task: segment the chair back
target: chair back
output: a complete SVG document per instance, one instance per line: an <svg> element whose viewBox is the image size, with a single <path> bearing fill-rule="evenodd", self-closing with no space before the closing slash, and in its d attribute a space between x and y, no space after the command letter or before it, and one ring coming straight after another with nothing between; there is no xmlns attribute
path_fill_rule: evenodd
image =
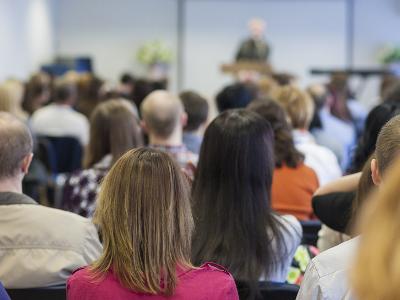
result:
<svg viewBox="0 0 400 300"><path fill-rule="evenodd" d="M291 284L282 283L278 283L263 281L265 282L259 282L259 295L252 298L250 296L250 290L249 286L246 282L240 281L236 281L236 285L238 290L240 300L295 300L297 296L299 290L299 286Z"/></svg>
<svg viewBox="0 0 400 300"><path fill-rule="evenodd" d="M61 173L70 173L77 170L81 168L81 165L83 153L83 148L80 143L79 140L74 137L55 137L43 136L38 138L39 157L48 168L53 175Z"/></svg>
<svg viewBox="0 0 400 300"><path fill-rule="evenodd" d="M318 233L321 228L321 222L317 220L311 220L307 221L302 221L300 222L302 227L303 233L302 241L301 244L306 245L310 245L315 246L317 245L318 237Z"/></svg>
<svg viewBox="0 0 400 300"><path fill-rule="evenodd" d="M6 289L9 295L12 300L27 300L25 299L34 300L66 300L66 289L65 284L61 286L48 287L38 288L14 289Z"/></svg>

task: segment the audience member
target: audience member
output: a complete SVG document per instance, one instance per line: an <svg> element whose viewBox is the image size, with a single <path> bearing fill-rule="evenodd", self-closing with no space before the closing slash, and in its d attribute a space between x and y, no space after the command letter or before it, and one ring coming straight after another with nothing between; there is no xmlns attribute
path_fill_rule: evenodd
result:
<svg viewBox="0 0 400 300"><path fill-rule="evenodd" d="M276 93L276 99L283 107L287 113L293 129L294 142L297 149L305 155L304 163L315 171L318 177L320 185L323 185L341 176L341 170L336 157L332 151L325 147L318 145L312 135L308 130L313 115L314 107L313 102L311 98L308 94L293 86L287 86L283 87Z"/></svg>
<svg viewBox="0 0 400 300"><path fill-rule="evenodd" d="M23 121L27 121L28 115L22 108L22 103L24 92L24 87L22 83L16 80L8 80L1 84L0 85L0 111L8 112L12 114L18 118Z"/></svg>
<svg viewBox="0 0 400 300"><path fill-rule="evenodd" d="M96 199L100 182L117 159L130 149L143 146L143 141L139 123L136 113L132 104L126 100L120 99L114 99L99 104L94 111L90 120L90 137L88 146L86 150L86 155L84 163L84 170L78 171L72 174L67 180L64 188L63 207L68 210L79 214L86 217L93 214L96 204Z"/></svg>
<svg viewBox="0 0 400 300"><path fill-rule="evenodd" d="M184 168L190 170L189 165L197 164L198 156L187 149L183 142L183 128L187 121L187 115L179 98L174 96L167 91L159 90L151 93L143 100L141 107L142 125L149 138L149 147L161 150L168 153Z"/></svg>
<svg viewBox="0 0 400 300"><path fill-rule="evenodd" d="M253 294L257 292L257 283L259 279L280 282L285 281L293 256L301 240L302 230L298 221L292 216L280 216L271 210L271 199L270 195L274 168L273 132L268 122L255 113L242 109L225 111L213 121L206 130L192 191L192 201L195 224L195 235L193 241L192 257L195 263L214 261L225 266L234 276L236 280L248 284Z"/></svg>
<svg viewBox="0 0 400 300"><path fill-rule="evenodd" d="M32 129L35 134L42 136L60 137L67 136L76 138L83 146L87 145L89 136L89 124L87 118L83 115L73 110L73 107L77 98L77 92L76 85L66 78L61 78L56 82L54 103L39 109L32 115L31 122Z"/></svg>
<svg viewBox="0 0 400 300"><path fill-rule="evenodd" d="M92 113L95 108L100 102L102 97L101 93L101 89L103 85L103 81L99 78L90 73L86 73L79 76L77 83L78 93L78 98L75 106L77 111L83 114L89 119Z"/></svg>
<svg viewBox="0 0 400 300"><path fill-rule="evenodd" d="M315 257L309 265L299 292L297 299L308 299L306 300L321 299L327 300L334 299L353 299L352 293L349 289L349 283L348 272L351 264L355 258L356 250L359 244L360 237L356 237L350 240L328 250ZM371 161L371 174L374 185L378 186L385 177L385 173L389 166L397 157L400 150L400 116L396 116L389 121L382 129L378 137L376 145L375 156ZM353 236L358 234L358 232L354 232Z"/></svg>
<svg viewBox="0 0 400 300"><path fill-rule="evenodd" d="M24 100L22 105L24 110L31 116L35 111L43 106L49 102L51 95L51 79L46 73L40 72L31 76L29 80L26 85L25 94Z"/></svg>
<svg viewBox="0 0 400 300"><path fill-rule="evenodd" d="M345 122L332 115L329 109L329 105L331 97L326 87L320 84L312 84L307 90L314 100L316 111L310 125L310 131L315 138L317 143L326 147L333 151L337 157L342 170L346 170L350 162L352 150L356 141L356 131L353 125ZM334 135L335 139L331 139Z"/></svg>
<svg viewBox="0 0 400 300"><path fill-rule="evenodd" d="M317 176L315 172L304 164L304 155L295 148L290 125L288 124L284 110L279 104L272 100L261 99L252 102L248 107L249 110L256 112L262 116L263 118L271 123L274 134L275 141L274 145L275 165L272 188L272 208L278 212L284 214L290 214L295 216L300 220L308 220L314 218L311 205L312 195L319 186Z"/></svg>
<svg viewBox="0 0 400 300"><path fill-rule="evenodd" d="M185 126L184 127L183 138L183 142L190 151L194 153L199 154L203 136L204 130L207 125L208 117L209 106L207 100L200 95L195 92L189 91L185 91L187 92L182 92L179 96L183 104L186 113L188 118Z"/></svg>
<svg viewBox="0 0 400 300"><path fill-rule="evenodd" d="M129 73L124 73L120 78L120 80L118 88L119 95L125 99L134 100L134 99L135 79L133 75Z"/></svg>
<svg viewBox="0 0 400 300"><path fill-rule="evenodd" d="M89 264L100 255L101 245L94 225L88 220L74 214L38 205L36 202L22 193L22 179L27 172L32 158L32 138L28 129L21 121L6 113L0 113L0 223L2 227L0 234L0 279L7 288L25 288L64 284L68 276L77 268Z"/></svg>
<svg viewBox="0 0 400 300"><path fill-rule="evenodd" d="M242 83L235 83L225 87L217 94L216 99L216 104L219 111L220 112L230 109L240 108L244 108L253 100L257 97L257 92L258 92L256 87L250 84Z"/></svg>
<svg viewBox="0 0 400 300"><path fill-rule="evenodd" d="M362 167L371 155L375 150L376 141L379 133L382 127L394 116L398 115L400 112L400 101L388 101L374 107L370 112L366 118L365 127L361 136L359 140L353 157L352 162L349 168L349 173L353 173L360 172Z"/></svg>
<svg viewBox="0 0 400 300"><path fill-rule="evenodd" d="M181 172L178 166L166 153L151 149L139 148L128 152L117 161L103 181L94 220L101 230L104 246L103 256L88 267L79 270L70 277L67 287L68 300L103 299L167 299L225 299L229 300L238 299L235 283L229 273L215 264L205 264L198 268L194 267L190 260L191 238L193 226L193 221L190 207L188 182Z"/></svg>
<svg viewBox="0 0 400 300"><path fill-rule="evenodd" d="M398 159L395 165L385 176L385 181L377 194L373 198L368 207L363 214L360 221L360 230L362 233L355 256L354 266L351 275L352 287L354 290L355 299L372 300L378 299L383 300L400 299L399 282L399 254L398 250L399 240L399 201L400 187L399 183L400 173L400 165Z"/></svg>

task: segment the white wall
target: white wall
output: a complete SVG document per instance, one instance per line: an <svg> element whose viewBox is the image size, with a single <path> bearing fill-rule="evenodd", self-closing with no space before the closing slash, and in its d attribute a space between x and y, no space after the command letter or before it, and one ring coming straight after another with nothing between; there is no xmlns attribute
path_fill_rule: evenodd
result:
<svg viewBox="0 0 400 300"><path fill-rule="evenodd" d="M59 2L57 17L57 52L61 55L90 55L94 60L94 68L104 79L117 80L122 71L131 71L136 74L145 71L136 59L136 50L145 42L157 39L164 41L176 54L177 34L177 9L175 0L119 0L115 1L83 0L64 0ZM172 87L176 85L176 63L171 71L172 77Z"/></svg>
<svg viewBox="0 0 400 300"><path fill-rule="evenodd" d="M23 79L27 77L31 72L36 71L41 64L52 59L54 53L53 32L54 27L53 20L53 2L50 0L0 0L0 81L9 77L14 77Z"/></svg>
<svg viewBox="0 0 400 300"><path fill-rule="evenodd" d="M192 0L187 0L185 24L184 88L195 88L209 96L213 96L223 85L232 80L231 76L220 73L219 66L223 63L229 63L234 61L235 54L242 39L248 36L247 21L253 17L260 17L267 20L268 26L266 36L272 48L271 63L276 70L288 72L298 76L303 85L311 80L308 71L310 67L345 67L345 28L346 0L316 1L305 0L283 1L276 0L264 1Z"/></svg>

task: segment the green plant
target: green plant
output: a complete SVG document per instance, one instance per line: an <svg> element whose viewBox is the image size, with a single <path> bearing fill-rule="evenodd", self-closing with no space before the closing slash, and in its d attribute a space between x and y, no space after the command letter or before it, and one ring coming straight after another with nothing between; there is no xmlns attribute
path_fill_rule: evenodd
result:
<svg viewBox="0 0 400 300"><path fill-rule="evenodd" d="M396 47L386 46L380 52L379 59L381 63L386 64L390 64L396 62L400 62L400 47Z"/></svg>
<svg viewBox="0 0 400 300"><path fill-rule="evenodd" d="M137 58L139 62L145 65L151 65L159 63L166 64L170 64L172 60L173 55L171 50L165 44L160 41L156 40L157 41L151 41L144 44L138 49L137 54Z"/></svg>

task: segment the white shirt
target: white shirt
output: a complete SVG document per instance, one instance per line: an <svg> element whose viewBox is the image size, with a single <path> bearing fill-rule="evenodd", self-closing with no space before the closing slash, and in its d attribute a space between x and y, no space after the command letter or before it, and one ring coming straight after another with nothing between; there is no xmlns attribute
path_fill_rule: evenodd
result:
<svg viewBox="0 0 400 300"><path fill-rule="evenodd" d="M305 165L313 169L316 173L319 181L319 185L321 186L342 176L342 172L337 159L334 153L329 149L323 146L318 145L315 141L314 137L308 131L302 130L293 130L293 134L295 146L298 151L302 152L305 156Z"/></svg>
<svg viewBox="0 0 400 300"><path fill-rule="evenodd" d="M284 243L286 245L288 253L281 265L282 267L269 274L266 279L264 275L259 279L265 282L265 280L273 282L285 282L295 253L297 249L300 244L302 235L302 228L298 220L294 216L290 215L285 215L281 216L278 216L278 220L283 224L283 228L287 229L282 231L283 235ZM273 246L276 250L277 245L274 239L272 239ZM279 250L277 248L276 252Z"/></svg>
<svg viewBox="0 0 400 300"><path fill-rule="evenodd" d="M77 138L83 146L88 145L89 135L89 123L86 117L82 114L73 110L70 106L57 104L51 104L39 109L32 115L31 122L31 127L34 133L38 135L57 137L69 136Z"/></svg>
<svg viewBox="0 0 400 300"><path fill-rule="evenodd" d="M353 300L355 299L349 289L348 283L349 283L348 273L359 242L359 238L354 238L320 254L313 259L308 266L296 300Z"/></svg>

